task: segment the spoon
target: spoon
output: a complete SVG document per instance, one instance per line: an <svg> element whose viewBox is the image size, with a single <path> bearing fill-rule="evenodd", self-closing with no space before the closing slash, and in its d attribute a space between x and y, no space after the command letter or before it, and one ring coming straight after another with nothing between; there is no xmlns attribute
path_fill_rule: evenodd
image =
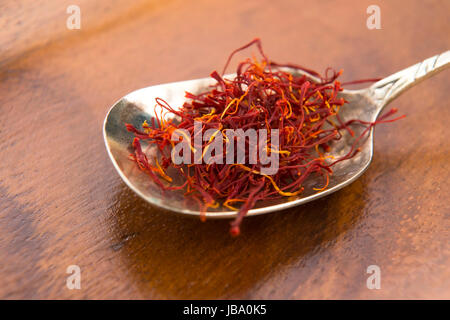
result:
<svg viewBox="0 0 450 320"><path fill-rule="evenodd" d="M131 145L134 135L126 130L125 123L129 123L139 128L145 119L150 123L154 115L155 98L160 97L164 99L175 109L183 105L185 90L197 94L216 82L211 78L205 78L196 80L177 82L152 86L135 91L127 95L114 104L105 118L103 130L104 139L109 156L116 170L127 185L142 198L151 204L171 211L194 216L200 216L200 211L197 204L184 195L184 191L161 192L160 188L145 173L138 169L136 163L129 160L128 155L133 152ZM344 121L351 119L359 119L372 122L376 120L378 116L385 106L410 87L450 66L450 50L425 60L379 81L367 88L359 90L344 90L339 94L349 102L340 109L340 117ZM307 180L303 186L305 191L296 197L292 197L275 200L258 201L257 206L248 212L247 216L262 214L281 210L309 202L330 194L350 184L363 174L370 164L373 154L373 127L367 139L363 139L358 146L361 151L353 158L337 163L333 168L333 173L330 177L328 188L320 192L312 190L317 182L312 179ZM351 145L352 136L343 132L343 137L332 146L332 155L338 157L347 153ZM224 210L220 207L216 209L209 208L205 215L209 218L231 218L236 217L237 211ZM282 69L297 74L305 74L314 81L319 81L315 77L304 72L287 68ZM355 137L364 130L355 128ZM149 159L154 155L148 153Z"/></svg>

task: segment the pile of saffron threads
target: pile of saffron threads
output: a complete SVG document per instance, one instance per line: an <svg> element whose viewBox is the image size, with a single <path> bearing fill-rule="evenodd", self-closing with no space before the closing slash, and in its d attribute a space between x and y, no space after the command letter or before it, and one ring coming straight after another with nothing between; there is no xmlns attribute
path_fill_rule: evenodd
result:
<svg viewBox="0 0 450 320"><path fill-rule="evenodd" d="M292 64L278 64L269 60L264 53L259 38L254 40L230 54L221 76L216 70L210 75L218 82L200 94L185 93L187 100L181 108L176 110L161 98L156 98L156 103L161 109L176 116L181 121L165 120L163 114L150 124L145 121L140 130L127 123L126 128L136 136L133 141L134 153L129 156L162 190L185 190L185 196L193 197L201 206L203 213L200 218L205 219L204 212L210 207L216 208L219 206L238 211L237 217L231 223L230 233L235 236L239 234L242 220L248 211L254 207L259 200L267 200L300 195L304 189L303 184L307 178L321 179L323 186L313 189L319 192L327 188L333 165L339 162L354 157L358 150L358 141L367 136L373 126L378 123L395 121L403 117L385 120L397 111L394 107L375 122L367 122L355 119L343 123L339 117L339 109L347 102L337 94L342 90L341 83L336 79L343 73L327 69L324 77L314 71ZM269 138L267 147L271 152L279 152L279 169L275 175L265 175L261 173L262 163L249 164L248 157L249 146L246 140L245 163L227 164L224 157L223 163L177 165L172 162L171 151L178 142L171 141L172 133L178 129L184 129L194 135L194 121L201 121L203 134L207 129L215 129L222 133L226 139L224 131L228 129L270 129L279 129L280 139L278 149L272 149ZM327 155L331 147L330 142L341 139L343 129L355 136L351 128L352 124L364 125L365 129L355 140L349 152L341 157L335 158ZM234 54L252 45L257 45L262 60L247 59L239 63L234 79L224 79L223 75ZM141 141L157 146L161 155L160 160L149 161L141 146ZM296 76L288 72L281 71L279 67L288 67L292 69L304 71L321 80L317 83L305 76ZM183 178L184 184L173 186L173 179L166 172L170 166ZM205 150L212 141L203 141L202 150ZM377 79L354 81L358 83ZM194 139L190 138L193 152Z"/></svg>

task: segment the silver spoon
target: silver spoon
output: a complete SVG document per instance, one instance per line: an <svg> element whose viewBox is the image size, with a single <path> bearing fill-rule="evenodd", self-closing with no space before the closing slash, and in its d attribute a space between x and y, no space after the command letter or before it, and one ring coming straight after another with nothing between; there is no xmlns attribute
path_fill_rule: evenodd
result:
<svg viewBox="0 0 450 320"><path fill-rule="evenodd" d="M148 87L133 92L125 96L112 106L104 121L103 133L107 151L114 166L121 177L128 186L141 197L153 205L176 212L196 216L201 215L198 206L183 195L183 191L162 192L145 173L139 170L134 162L129 160L128 155L132 153L131 144L134 135L127 131L124 123L130 123L139 128L144 120L149 121L154 115L155 98L160 97L164 99L175 109L183 104L185 100L184 95L185 91L196 93L204 90L207 86L216 83L212 78L205 78L196 80L177 82ZM349 102L340 109L340 116L343 121L350 119L358 119L374 122L385 106L410 87L450 66L450 50L432 57L377 82L367 88L359 90L344 90L341 95ZM328 188L318 193L312 189L318 182L311 179L304 185L305 191L297 197L266 201L259 201L256 208L250 210L246 216L257 215L281 210L309 202L330 194L348 185L354 181L369 167L373 154L373 129L368 138L363 140L359 146L361 150L354 158L336 164L333 169ZM337 156L346 154L350 148L352 136L344 133L344 137L332 146L332 155ZM206 212L207 218L231 218L237 215L236 211L222 211L222 207ZM355 129L356 136L363 131L357 132L362 129ZM313 80L317 80L312 75L306 74Z"/></svg>

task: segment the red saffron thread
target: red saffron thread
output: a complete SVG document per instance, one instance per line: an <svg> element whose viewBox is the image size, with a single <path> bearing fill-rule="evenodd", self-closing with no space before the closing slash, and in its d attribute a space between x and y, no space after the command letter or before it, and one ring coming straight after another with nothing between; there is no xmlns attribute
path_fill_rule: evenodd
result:
<svg viewBox="0 0 450 320"><path fill-rule="evenodd" d="M127 130L134 133L135 137L133 141L134 153L129 156L162 190L186 190L185 195L194 198L202 208L201 220L204 221L207 208L221 206L238 211L237 217L231 224L230 233L234 236L240 235L240 226L246 213L256 205L259 200L265 200L296 196L302 193L304 181L312 176L323 178L323 187L313 189L319 191L327 188L334 164L354 157L359 150L357 146L376 124L395 121L404 118L386 119L398 111L394 108L373 122L369 122L356 119L343 122L339 116L339 109L347 102L342 98L338 98L338 94L342 89L341 84L337 79L342 73L328 68L323 76L312 70L293 64L280 64L270 61L263 52L260 39L256 38L247 44L233 51L228 58L221 76L215 71L210 75L218 82L208 90L199 94L186 93L187 100L179 110L175 110L161 98L156 98L156 103L164 110L177 116L180 120L179 124L171 120L165 121L162 114L149 124L145 121L140 130L126 123ZM202 133L209 129L217 129L223 134L226 129L276 129L280 131L279 154L279 171L271 176L261 174L261 162L249 165L249 141L245 141L245 164L220 164L216 163L206 164L175 165L171 160L170 151L178 142L171 141L172 133L178 129L184 129L191 133L191 137L181 137L190 140L194 147L194 121L202 122ZM340 158L334 159L326 154L332 150L332 142L341 138L344 130L354 136L351 125L360 125L365 127L364 131L356 137L348 153ZM243 50L255 44L262 57L261 61L244 60L238 64L234 79L224 79L223 75L235 53ZM141 148L140 140L157 146L161 154L160 162L151 163ZM279 69L286 66L292 69L305 71L321 80L317 83L305 76L297 76ZM184 179L183 185L173 186L171 177L165 173L170 166ZM353 84L376 81L380 79L366 79L346 83ZM202 144L203 151L209 143L205 140ZM269 141L268 148L272 149ZM219 156L225 158L225 154Z"/></svg>

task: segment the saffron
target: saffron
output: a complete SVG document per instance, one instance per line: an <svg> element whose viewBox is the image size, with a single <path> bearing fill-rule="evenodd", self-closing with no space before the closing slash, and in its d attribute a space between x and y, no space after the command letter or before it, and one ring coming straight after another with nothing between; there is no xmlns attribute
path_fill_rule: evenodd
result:
<svg viewBox="0 0 450 320"><path fill-rule="evenodd" d="M379 123L395 121L401 118L386 119L398 110L392 109L375 122L368 122L357 119L343 122L339 116L339 110L347 102L337 94L343 89L337 78L343 73L328 69L323 76L316 72L294 64L280 64L270 61L264 53L259 38L231 52L221 75L215 71L210 75L217 83L200 94L186 93L186 103L178 110L174 110L163 98L157 98L156 103L164 110L177 116L180 121L164 120L164 114L158 115L151 125L145 122L140 130L127 123L125 127L136 136L132 142L135 152L129 156L162 190L185 190L185 196L194 198L202 207L201 220L208 208L221 206L239 212L231 224L230 233L234 236L239 234L242 220L248 211L254 207L258 201L296 196L303 192L305 179L320 178L323 184L313 190L320 192L327 188L333 165L353 157L360 151L356 146L360 140L367 136L373 126ZM175 164L171 157L171 150L179 143L188 141L190 148L190 156L198 160L194 143L195 122L201 122L201 134L213 128L225 137L224 145L230 142L226 135L226 129L266 129L269 134L274 129L279 129L280 137L278 148L274 147L273 141L267 140L267 152L277 152L280 158L278 171L272 175L263 174L264 166L258 158L255 164L250 162L250 141L245 141L245 163L229 163L218 161L211 163ZM363 125L365 129L355 140L348 153L335 159L329 154L333 146L332 142L340 139L344 130L354 136L351 125ZM255 44L263 58L259 60L247 59L239 63L233 80L222 77L234 54ZM148 159L141 147L141 140L157 146L162 159ZM314 82L305 75L297 75L281 70L281 66L304 71L318 78L320 82ZM185 180L183 184L175 186L167 172L170 166ZM215 137L201 142L203 157ZM172 141L173 132L179 132L179 141ZM214 155L215 159L225 159L225 153ZM356 83L376 81L376 78L351 82ZM189 132L191 136L187 136L184 132Z"/></svg>

